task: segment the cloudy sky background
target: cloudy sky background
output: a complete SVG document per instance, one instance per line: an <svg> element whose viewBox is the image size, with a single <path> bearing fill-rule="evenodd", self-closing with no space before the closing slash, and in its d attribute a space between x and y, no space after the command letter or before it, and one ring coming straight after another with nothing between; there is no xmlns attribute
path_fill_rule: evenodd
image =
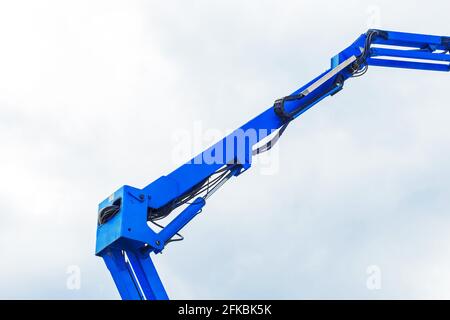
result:
<svg viewBox="0 0 450 320"><path fill-rule="evenodd" d="M123 184L142 187L175 168L176 132L192 133L199 123L205 131L235 129L273 103L274 99L291 92L329 67L329 59L371 26L392 30L450 36L448 1L212 1L4 1L0 2L0 167L0 298L114 299L119 297L111 278L101 259L94 256L97 204ZM290 126L272 155L278 169L268 176L259 165L227 185L209 201L204 211L184 231L185 241L171 245L155 261L171 298L450 298L450 177L449 74L371 68L364 78L347 81L345 91L319 104ZM381 290L367 290L367 268L373 264L381 268ZM75 265L81 269L81 289L67 289L68 268ZM192 155L214 142L205 139L192 145Z"/></svg>

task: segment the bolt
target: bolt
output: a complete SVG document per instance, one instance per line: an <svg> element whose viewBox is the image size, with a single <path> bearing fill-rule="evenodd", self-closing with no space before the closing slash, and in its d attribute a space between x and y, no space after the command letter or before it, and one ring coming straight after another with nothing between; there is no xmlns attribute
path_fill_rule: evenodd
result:
<svg viewBox="0 0 450 320"><path fill-rule="evenodd" d="M139 197L140 200L144 200L144 198L145 198L143 194L140 194Z"/></svg>
<svg viewBox="0 0 450 320"><path fill-rule="evenodd" d="M158 247L160 245L160 241L158 240L157 239L155 243Z"/></svg>

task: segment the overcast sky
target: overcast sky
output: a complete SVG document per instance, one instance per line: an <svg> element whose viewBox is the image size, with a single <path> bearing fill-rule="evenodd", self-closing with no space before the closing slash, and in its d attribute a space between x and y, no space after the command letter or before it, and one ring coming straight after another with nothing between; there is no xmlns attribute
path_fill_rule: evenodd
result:
<svg viewBox="0 0 450 320"><path fill-rule="evenodd" d="M223 132L238 127L284 95L290 93L329 67L330 58L353 41L369 27L450 36L449 1L195 1L1 1L0 6L0 209L0 298L119 299L113 281L101 259L94 256L97 204L123 184L142 187L177 167L176 150L180 147L179 134L192 135L200 127L203 132ZM200 215L184 230L185 241L170 245L154 259L170 298L450 298L450 141L449 74L403 70L370 68L365 77L347 81L344 91L314 107L290 126L273 152L269 164L260 163L215 194ZM76 291L67 287L68 273L74 266L81 271L81 287ZM381 273L380 289L372 290L366 285L372 265ZM189 145L192 155L213 143L211 135Z"/></svg>

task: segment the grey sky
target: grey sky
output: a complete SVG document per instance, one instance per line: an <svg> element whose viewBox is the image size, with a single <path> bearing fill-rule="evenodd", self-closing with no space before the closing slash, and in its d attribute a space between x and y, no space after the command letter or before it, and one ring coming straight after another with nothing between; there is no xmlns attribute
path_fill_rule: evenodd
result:
<svg viewBox="0 0 450 320"><path fill-rule="evenodd" d="M0 218L0 298L119 298L112 280L101 259L94 256L97 203L123 184L141 187L173 169L174 132L191 131L197 122L205 129L226 130L236 128L281 97L305 83L328 67L330 58L375 23L387 30L449 35L449 1L252 1L5 1L0 3ZM154 260L171 298L450 298L450 215L450 134L448 100L449 74L371 68L365 77L346 82L346 90L316 106L290 127L277 147L280 170L268 177L257 166L226 186L210 200L204 211L184 231L185 241L171 245ZM367 266L378 265L382 273L382 290L367 290ZM66 269L73 264L81 268L81 290L66 289ZM204 141L191 152L198 152L214 141Z"/></svg>

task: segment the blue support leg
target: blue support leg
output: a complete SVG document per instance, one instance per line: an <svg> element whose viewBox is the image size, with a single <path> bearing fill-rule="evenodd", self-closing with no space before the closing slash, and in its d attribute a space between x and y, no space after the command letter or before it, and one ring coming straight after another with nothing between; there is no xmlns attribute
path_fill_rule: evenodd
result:
<svg viewBox="0 0 450 320"><path fill-rule="evenodd" d="M168 296L161 281L153 262L148 254L136 253L127 251L127 256L132 267L137 280L139 284L145 299L150 300L169 300Z"/></svg>
<svg viewBox="0 0 450 320"><path fill-rule="evenodd" d="M112 276L120 295L123 300L141 300L144 298L133 276L130 266L126 260L121 250L109 248L101 255L104 261Z"/></svg>
<svg viewBox="0 0 450 320"><path fill-rule="evenodd" d="M114 280L120 295L123 300L167 300L168 297L153 263L149 255L138 252L130 251L123 252L117 249L107 249L102 256Z"/></svg>

